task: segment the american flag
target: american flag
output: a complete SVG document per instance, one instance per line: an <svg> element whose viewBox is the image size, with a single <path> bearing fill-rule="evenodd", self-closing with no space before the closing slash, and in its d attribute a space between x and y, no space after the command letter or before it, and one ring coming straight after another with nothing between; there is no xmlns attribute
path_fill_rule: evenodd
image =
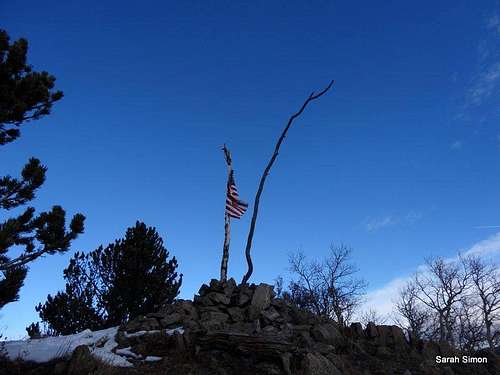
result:
<svg viewBox="0 0 500 375"><path fill-rule="evenodd" d="M242 215L247 211L248 205L247 203L240 200L237 189L235 184L233 174L231 170L227 186L226 207L226 212L229 216L233 218L240 219Z"/></svg>

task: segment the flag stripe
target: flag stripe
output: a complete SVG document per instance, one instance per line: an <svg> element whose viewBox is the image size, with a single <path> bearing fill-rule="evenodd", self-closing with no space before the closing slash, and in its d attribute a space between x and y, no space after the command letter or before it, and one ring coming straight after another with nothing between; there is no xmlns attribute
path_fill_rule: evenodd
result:
<svg viewBox="0 0 500 375"><path fill-rule="evenodd" d="M239 200L239 196L238 191L235 184L233 175L231 172L229 179L227 187L226 204L226 213L231 217L238 219L245 213L248 207L248 203Z"/></svg>

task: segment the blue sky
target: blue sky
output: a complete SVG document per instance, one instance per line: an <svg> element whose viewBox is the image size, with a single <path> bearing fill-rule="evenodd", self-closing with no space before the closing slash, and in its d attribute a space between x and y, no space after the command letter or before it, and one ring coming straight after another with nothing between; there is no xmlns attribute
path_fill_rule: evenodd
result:
<svg viewBox="0 0 500 375"><path fill-rule="evenodd" d="M48 118L24 127L20 140L2 148L1 174L17 174L30 156L38 157L49 167L47 180L33 205L41 211L59 203L71 214L81 212L87 216L86 231L67 254L48 257L33 262L19 301L1 310L0 329L11 339L25 334L24 327L37 318L34 306L63 287L62 272L74 250L90 251L121 236L138 219L157 228L185 276L180 297L191 298L203 282L218 276L223 236L225 165L220 145L227 142L233 153L235 175L241 197L252 202L261 173L285 122L312 90L321 89L331 78L337 81L332 91L310 106L290 131L265 188L253 248L255 268L252 282L271 282L279 274L286 275L288 253L300 248L313 259L325 256L331 243L344 243L353 247L355 260L372 293L413 272L431 254L449 257L482 241L493 241L500 250L499 228L484 227L500 225L500 107L500 7L497 1L406 2L258 1L247 4L236 2L96 2L3 2L0 6L1 25L15 38L23 36L30 41L29 61L38 69L46 69L58 77L57 85L66 95ZM233 225L229 274L239 281L246 268L243 252L250 214Z"/></svg>

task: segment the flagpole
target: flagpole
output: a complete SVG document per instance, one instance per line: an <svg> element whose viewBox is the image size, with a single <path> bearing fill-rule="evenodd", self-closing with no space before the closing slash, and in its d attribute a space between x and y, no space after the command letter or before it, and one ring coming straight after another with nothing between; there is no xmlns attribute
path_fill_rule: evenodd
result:
<svg viewBox="0 0 500 375"><path fill-rule="evenodd" d="M220 281L227 281L227 272L229 255L230 239L230 216L225 208L224 232L225 234L224 238L223 251L221 263L220 276ZM231 175L233 173L232 168L232 163L231 154L228 148L224 144L223 150L228 171L227 181L226 188L226 198L228 192Z"/></svg>

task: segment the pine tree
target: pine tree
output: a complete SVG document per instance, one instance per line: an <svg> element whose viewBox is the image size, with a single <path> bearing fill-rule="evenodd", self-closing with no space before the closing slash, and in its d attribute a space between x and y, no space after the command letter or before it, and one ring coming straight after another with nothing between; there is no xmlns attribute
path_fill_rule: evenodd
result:
<svg viewBox="0 0 500 375"><path fill-rule="evenodd" d="M52 210L35 215L35 209L29 206L18 216L0 223L0 308L9 303L17 300L28 270L27 266L30 262L43 255L64 252L68 250L72 241L83 231L84 217L81 213L74 216L67 231L65 211L59 206L54 206ZM53 104L64 96L61 91L53 91L55 78L46 72L36 72L27 62L28 41L20 39L11 44L7 32L0 30L0 147L17 139L20 135L20 126L31 120L35 120L49 114ZM20 179L9 176L0 177L0 209L9 210L25 205L34 199L36 191L43 185L47 169L37 158L31 158L22 170ZM18 255L13 258L8 254L14 250Z"/></svg>
<svg viewBox="0 0 500 375"><path fill-rule="evenodd" d="M28 121L38 119L50 113L53 103L61 99L64 94L60 91L53 91L56 78L45 71L37 72L27 63L28 40L22 38L12 43L6 31L0 29L0 145L4 145L17 139L20 135L19 127Z"/></svg>
<svg viewBox="0 0 500 375"><path fill-rule="evenodd" d="M125 237L114 242L105 247L101 246L87 255L77 251L64 272L66 283L65 292L59 292L53 297L49 295L46 302L36 307L42 321L57 334L66 334L75 333L88 328L92 329L105 328L117 325L137 316L153 311L162 305L171 303L177 297L182 281L182 274L178 275L177 270L178 265L175 257L169 259L169 253L155 228L149 227L138 221L135 226L127 229Z"/></svg>

